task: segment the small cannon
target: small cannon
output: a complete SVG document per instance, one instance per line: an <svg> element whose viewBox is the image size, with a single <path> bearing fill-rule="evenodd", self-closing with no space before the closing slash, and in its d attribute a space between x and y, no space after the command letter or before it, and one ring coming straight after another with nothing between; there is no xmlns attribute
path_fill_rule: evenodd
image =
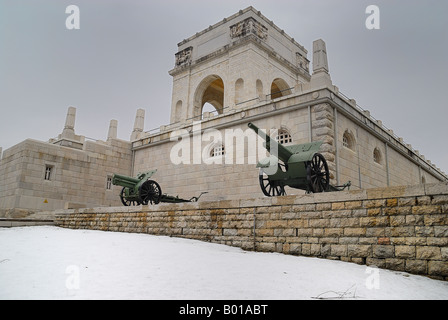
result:
<svg viewBox="0 0 448 320"><path fill-rule="evenodd" d="M318 152L323 141L287 146L278 143L257 127L252 122L247 125L265 140L264 145L267 151L272 155L258 162L257 168L260 168L259 179L260 186L263 192L267 196L279 196L286 195L285 186L310 192L317 193L331 191L340 191L350 186L350 182L342 186L334 186L330 185L329 171L327 163L323 155Z"/></svg>
<svg viewBox="0 0 448 320"><path fill-rule="evenodd" d="M188 200L172 196L166 194L162 194L162 190L159 184L155 181L150 179L157 170L152 170L147 172L138 174L136 178L117 174L114 174L112 180L112 184L123 187L120 194L120 199L124 206L155 204L162 202L172 203L189 202L197 202L201 196L208 192L203 192L197 197L193 197Z"/></svg>

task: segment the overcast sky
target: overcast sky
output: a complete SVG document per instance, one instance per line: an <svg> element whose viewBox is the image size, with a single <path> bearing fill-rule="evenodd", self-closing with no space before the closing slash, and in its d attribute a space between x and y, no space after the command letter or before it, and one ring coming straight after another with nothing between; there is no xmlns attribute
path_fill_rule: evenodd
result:
<svg viewBox="0 0 448 320"><path fill-rule="evenodd" d="M447 101L448 69L448 18L448 0L390 0L382 1L368 0L285 0L223 1L187 0L180 1L108 0L0 0L0 146L4 150L28 138L46 141L62 132L68 106L77 107L75 133L91 138L106 140L110 119L118 119L118 138L129 140L137 108L146 109L145 126L146 131L169 123L172 79L168 73L174 66L177 43L251 5L261 12L308 50L308 59L312 61L312 41L321 38L326 42L331 76L334 84L347 96L356 99L357 103L419 151L448 174L448 105ZM369 4L376 4L380 10L380 30L369 30L364 26L368 15L364 12ZM66 29L66 7L73 4L80 8L80 30Z"/></svg>

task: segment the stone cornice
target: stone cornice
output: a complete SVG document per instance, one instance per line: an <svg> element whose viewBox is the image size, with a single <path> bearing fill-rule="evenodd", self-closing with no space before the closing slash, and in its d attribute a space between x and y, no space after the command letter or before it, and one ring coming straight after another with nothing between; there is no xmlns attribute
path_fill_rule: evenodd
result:
<svg viewBox="0 0 448 320"><path fill-rule="evenodd" d="M228 54L229 51L234 50L240 47L249 43L253 43L258 47L263 50L272 58L298 75L310 82L311 76L307 70L298 66L294 65L276 53L275 50L255 35L253 34L249 34L245 36L240 38L228 45L224 46L217 50L209 54L199 58L194 61L190 61L182 64L169 71L169 73L172 77L189 69L200 65L207 62L212 58L216 58ZM188 48L184 50L192 50ZM182 51L177 54L180 54L184 51Z"/></svg>
<svg viewBox="0 0 448 320"><path fill-rule="evenodd" d="M200 36L228 22L239 17L239 16L251 11L253 13L262 19L264 23L265 23L280 33L297 46L307 54L308 52L305 47L300 44L287 34L281 29L273 23L273 21L266 18L261 12L257 10L254 7L250 6L238 12L227 18L225 18L221 21L215 24L208 27L208 28L196 33L196 34L178 43L178 48L190 41L195 39Z"/></svg>

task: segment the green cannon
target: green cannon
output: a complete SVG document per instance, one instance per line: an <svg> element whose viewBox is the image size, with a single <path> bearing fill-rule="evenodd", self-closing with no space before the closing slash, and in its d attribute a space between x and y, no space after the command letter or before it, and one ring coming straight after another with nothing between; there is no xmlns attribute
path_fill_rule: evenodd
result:
<svg viewBox="0 0 448 320"><path fill-rule="evenodd" d="M330 181L328 165L323 155L318 153L319 149L323 142L319 141L315 142L286 146L278 143L252 123L247 125L264 140L264 146L271 155L258 162L257 168L260 168L259 179L260 186L263 192L267 196L279 196L286 195L285 186L310 192L317 193L331 191L341 191L350 186L350 181L342 186L334 186L330 185Z"/></svg>
<svg viewBox="0 0 448 320"><path fill-rule="evenodd" d="M162 190L159 184L155 181L150 179L158 170L152 170L147 172L138 174L136 178L117 174L114 174L112 180L112 184L123 187L120 193L120 199L124 206L156 204L163 202L171 203L190 202L197 202L201 196L208 192L202 192L199 196L188 199L183 199L176 196L171 196L166 194L162 194Z"/></svg>

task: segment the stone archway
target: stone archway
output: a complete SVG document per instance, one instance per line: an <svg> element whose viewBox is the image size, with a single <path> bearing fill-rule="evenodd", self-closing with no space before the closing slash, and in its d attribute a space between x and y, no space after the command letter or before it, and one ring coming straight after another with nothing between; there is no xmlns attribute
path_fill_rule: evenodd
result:
<svg viewBox="0 0 448 320"><path fill-rule="evenodd" d="M271 99L275 99L284 96L288 95L292 93L289 86L286 81L280 78L275 78L277 79L274 79L271 85Z"/></svg>
<svg viewBox="0 0 448 320"><path fill-rule="evenodd" d="M218 114L222 114L224 106L224 83L221 77L214 75L210 75L203 79L197 88L194 97L194 104L193 117L198 117L202 116L203 106L207 103L214 107Z"/></svg>

